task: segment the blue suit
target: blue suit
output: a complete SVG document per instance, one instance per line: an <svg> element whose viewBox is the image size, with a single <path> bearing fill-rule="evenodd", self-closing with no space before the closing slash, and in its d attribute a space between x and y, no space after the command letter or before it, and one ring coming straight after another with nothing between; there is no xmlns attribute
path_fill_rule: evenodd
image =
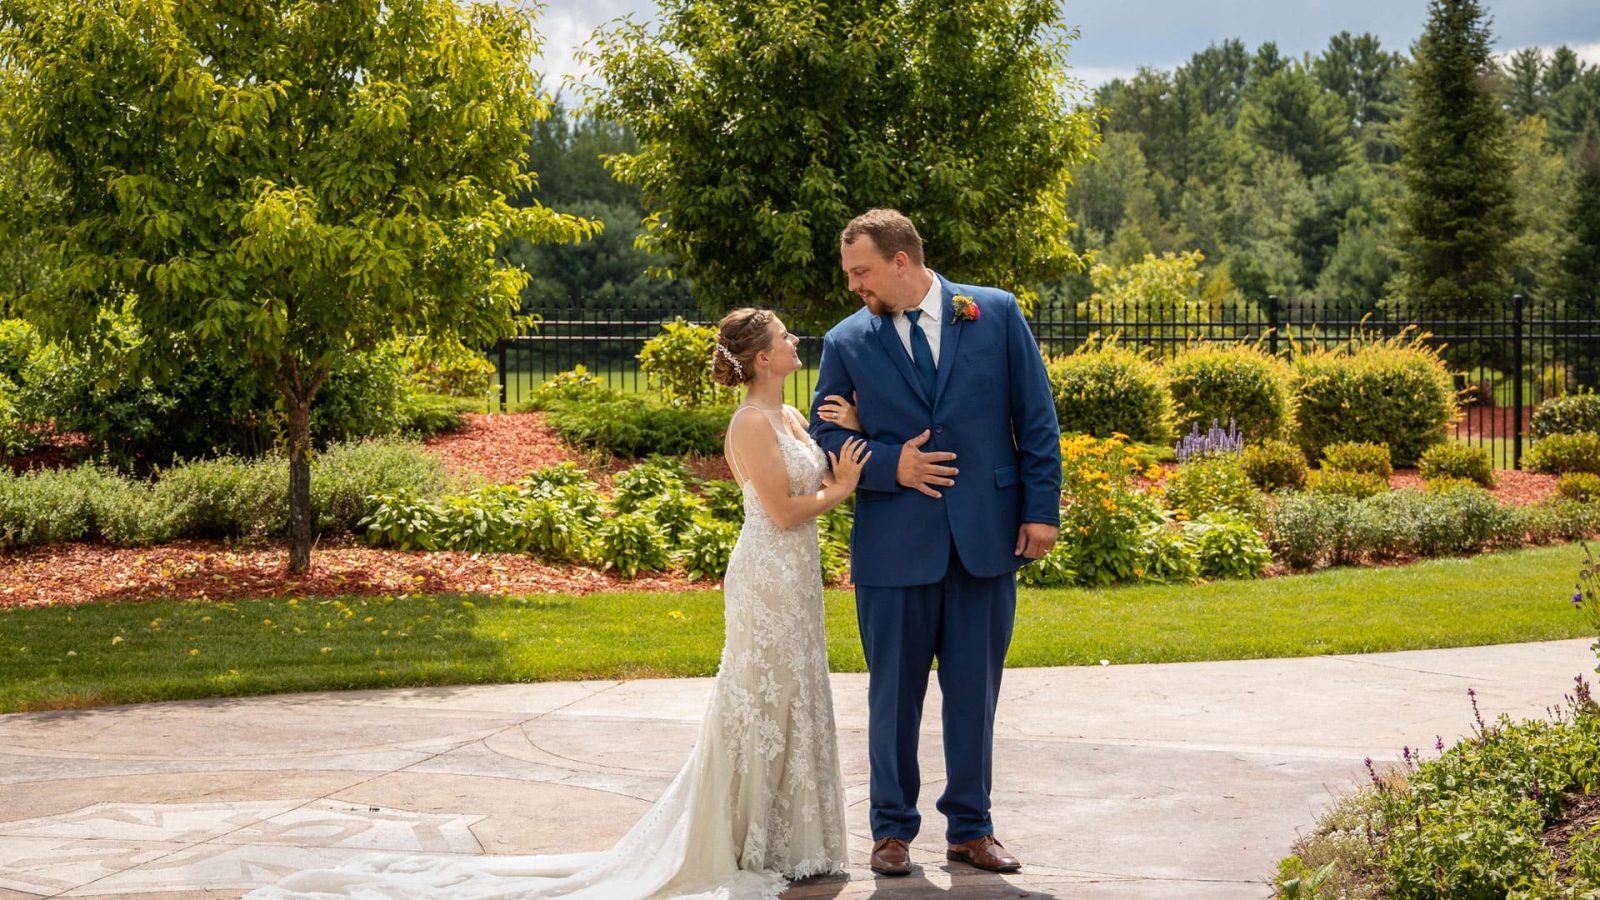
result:
<svg viewBox="0 0 1600 900"><path fill-rule="evenodd" d="M1022 522L1058 525L1061 476L1059 429L1042 357L1013 296L997 289L951 283L940 276L943 302L939 331L940 348L934 396L927 396L890 318L859 310L826 333L812 410L829 394L856 395L858 414L872 455L858 486L851 550L859 624L869 672L869 742L872 836L913 839L919 829L917 743L928 673L937 658L943 703L947 788L937 805L948 821L947 839L956 844L994 833L989 818L994 711L1015 613L1015 570L1028 561L1014 553ZM959 474L938 500L896 483L901 444L926 430L931 434L922 451L951 451ZM823 448L836 453L853 433L812 415L811 433ZM980 313L974 320L956 320L953 299L957 293L974 299Z"/></svg>

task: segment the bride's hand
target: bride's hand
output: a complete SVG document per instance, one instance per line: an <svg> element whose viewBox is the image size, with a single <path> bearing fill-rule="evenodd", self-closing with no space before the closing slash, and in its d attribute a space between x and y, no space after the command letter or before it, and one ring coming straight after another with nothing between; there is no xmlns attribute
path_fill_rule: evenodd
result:
<svg viewBox="0 0 1600 900"><path fill-rule="evenodd" d="M839 453L829 453L833 476L836 482L842 485L848 490L854 490L858 483L865 463L870 459L871 453L865 441L858 438L852 438L846 441Z"/></svg>
<svg viewBox="0 0 1600 900"><path fill-rule="evenodd" d="M822 420L846 429L858 432L862 430L856 407L853 402L856 395L852 392L852 399L847 401L840 395L828 395L825 402L818 407L818 415Z"/></svg>

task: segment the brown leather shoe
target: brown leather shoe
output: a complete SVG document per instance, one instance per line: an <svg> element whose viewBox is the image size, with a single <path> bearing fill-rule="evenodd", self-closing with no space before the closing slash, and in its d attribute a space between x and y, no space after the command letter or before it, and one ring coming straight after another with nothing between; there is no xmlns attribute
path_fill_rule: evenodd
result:
<svg viewBox="0 0 1600 900"><path fill-rule="evenodd" d="M988 871L1006 873L1019 871L1021 867L1020 861L1006 852L1002 844L990 834L977 839L959 844L949 844L947 852L947 859L964 862L976 868Z"/></svg>
<svg viewBox="0 0 1600 900"><path fill-rule="evenodd" d="M887 876L905 876L911 874L911 863L909 857L909 847L905 841L896 837L886 837L877 840L874 844L870 860L870 867L873 872Z"/></svg>

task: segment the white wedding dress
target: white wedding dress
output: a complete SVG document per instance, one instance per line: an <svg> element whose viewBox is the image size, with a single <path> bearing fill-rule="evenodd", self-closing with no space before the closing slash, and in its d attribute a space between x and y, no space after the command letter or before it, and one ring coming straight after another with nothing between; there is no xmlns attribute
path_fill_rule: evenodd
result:
<svg viewBox="0 0 1600 900"><path fill-rule="evenodd" d="M783 530L772 523L747 480L744 485L744 522L725 576L725 641L712 698L691 757L654 806L609 851L555 856L459 856L374 854L357 857L335 869L302 872L248 895L246 900L369 898L376 900L465 900L702 898L720 900L776 898L790 880L843 871L846 861L844 804L827 664L816 520ZM794 495L819 489L827 463L818 445L773 422Z"/></svg>

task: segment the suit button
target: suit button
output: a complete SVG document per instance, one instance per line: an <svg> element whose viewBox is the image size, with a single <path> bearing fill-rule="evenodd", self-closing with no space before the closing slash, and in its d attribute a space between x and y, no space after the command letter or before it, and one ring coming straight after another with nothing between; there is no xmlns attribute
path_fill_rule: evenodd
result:
<svg viewBox="0 0 1600 900"><path fill-rule="evenodd" d="M933 429L934 433L938 434L942 434L945 428L941 425L935 425Z"/></svg>

